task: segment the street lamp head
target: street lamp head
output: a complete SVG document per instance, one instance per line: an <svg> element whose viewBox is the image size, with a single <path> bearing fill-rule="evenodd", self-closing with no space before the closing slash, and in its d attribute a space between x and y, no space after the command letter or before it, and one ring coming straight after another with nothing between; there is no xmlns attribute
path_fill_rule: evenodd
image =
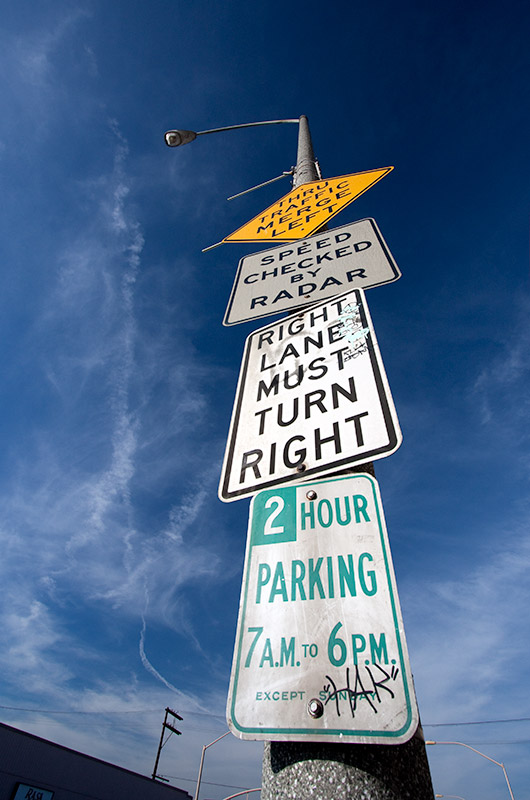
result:
<svg viewBox="0 0 530 800"><path fill-rule="evenodd" d="M170 147L175 147L189 143L196 139L198 133L188 130L171 130L165 133L165 142Z"/></svg>

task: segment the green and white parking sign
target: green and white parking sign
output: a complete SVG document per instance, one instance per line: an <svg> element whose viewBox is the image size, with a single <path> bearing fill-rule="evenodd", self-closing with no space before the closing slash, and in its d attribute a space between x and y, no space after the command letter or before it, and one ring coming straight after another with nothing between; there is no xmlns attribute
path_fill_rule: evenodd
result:
<svg viewBox="0 0 530 800"><path fill-rule="evenodd" d="M392 562L377 482L371 475L361 474L343 478L333 478L260 492L252 499L237 632L227 709L228 724L233 734L244 739L338 741L356 743L402 743L413 737L419 721Z"/></svg>

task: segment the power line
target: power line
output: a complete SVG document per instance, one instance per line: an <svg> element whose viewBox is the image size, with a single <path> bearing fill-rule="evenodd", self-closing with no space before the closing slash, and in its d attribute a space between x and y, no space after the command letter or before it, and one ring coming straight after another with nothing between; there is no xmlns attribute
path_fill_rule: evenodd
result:
<svg viewBox="0 0 530 800"><path fill-rule="evenodd" d="M16 707L0 705L0 709L13 710L33 713L52 714L128 714L151 713L159 713L159 709L117 710L113 711L107 710L103 710L99 711L95 710L86 711L82 710L64 710L44 709L34 708Z"/></svg>
<svg viewBox="0 0 530 800"><path fill-rule="evenodd" d="M0 709L27 712L31 713L52 714L79 714L90 715L145 714L158 714L160 709L154 708L130 710L66 710L18 707L0 705ZM212 719L219 719L225 722L225 716L202 712L190 711L185 709L185 714L194 716L205 717Z"/></svg>
<svg viewBox="0 0 530 800"><path fill-rule="evenodd" d="M469 744L491 745L503 745L522 744L526 744L530 743L530 739L524 739L522 740L495 740L489 741L469 742Z"/></svg>
<svg viewBox="0 0 530 800"><path fill-rule="evenodd" d="M101 715L136 714L159 713L159 709L113 710L62 710L31 708L19 707L0 705L0 709L19 711L32 713L51 714L68 714ZM530 721L530 717L523 717L521 718L513 718L473 721L450 722L438 723L422 723L422 727L441 727L464 726L494 724L498 724ZM204 712L190 711L184 708L183 712L187 715L207 717L211 719L225 720L223 716Z"/></svg>
<svg viewBox="0 0 530 800"><path fill-rule="evenodd" d="M225 788L231 788L240 789L244 790L249 788L246 787L235 785L219 783L208 781L201 781L201 785L204 784ZM190 782L196 784L198 778L187 778L179 776L167 775L163 776L172 779L186 782Z"/></svg>
<svg viewBox="0 0 530 800"><path fill-rule="evenodd" d="M128 720L120 722L113 720L101 721L94 720L83 723L83 729L90 729L88 728L100 729L104 726L109 730L118 726L124 731L138 732L138 724L132 720ZM184 725L183 730L184 735L190 732L198 732L204 734L218 734L220 728L208 727L197 727L190 725ZM31 726L44 726L48 727L59 726L66 724L60 720L40 719L31 720ZM158 722L151 723L142 723L142 731L151 731L158 730ZM0 720L0 722L6 725L17 724L15 723Z"/></svg>
<svg viewBox="0 0 530 800"><path fill-rule="evenodd" d="M422 723L422 727L440 727L463 726L494 724L517 722L530 721L530 717L525 717L521 718L513 718L493 720L476 721L456 722L434 723Z"/></svg>

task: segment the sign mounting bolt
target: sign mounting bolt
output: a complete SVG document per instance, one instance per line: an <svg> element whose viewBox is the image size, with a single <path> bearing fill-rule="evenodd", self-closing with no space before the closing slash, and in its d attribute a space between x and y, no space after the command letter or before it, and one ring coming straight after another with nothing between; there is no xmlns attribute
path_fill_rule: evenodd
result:
<svg viewBox="0 0 530 800"><path fill-rule="evenodd" d="M309 500L315 500L317 497L317 493L313 490L309 490L306 494L306 498Z"/></svg>
<svg viewBox="0 0 530 800"><path fill-rule="evenodd" d="M298 472L302 472L306 470L306 466L305 464L301 464L297 466L296 469Z"/></svg>
<svg viewBox="0 0 530 800"><path fill-rule="evenodd" d="M319 699L314 698L309 701L308 706L308 712L310 716L316 719L321 718L324 712L324 707L322 703Z"/></svg>

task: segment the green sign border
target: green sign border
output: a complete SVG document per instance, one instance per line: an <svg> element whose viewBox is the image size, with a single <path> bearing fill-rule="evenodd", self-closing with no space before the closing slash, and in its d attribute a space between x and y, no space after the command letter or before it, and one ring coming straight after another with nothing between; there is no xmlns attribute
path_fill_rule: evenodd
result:
<svg viewBox="0 0 530 800"><path fill-rule="evenodd" d="M320 740L326 736L341 737L343 742L347 737L361 737L366 740L385 738L390 744L395 738L405 742L403 738L410 729L416 704L412 699L405 667L402 638L400 632L390 566L391 561L389 541L382 519L379 488L376 480L369 474L360 473L349 476L326 479L302 484L305 489L321 484L363 478L369 481L377 514L377 521L391 603L393 621L399 655L399 662L402 673L407 712L406 723L398 731L389 731L369 729L333 728L320 729L310 728L246 727L237 722L235 708L240 667L242 658L241 653L244 633L250 573L250 564L253 547L258 546L264 542L253 542L252 529L254 506L260 496L276 494L292 494L300 485L264 490L252 498L249 515L249 532L245 562L245 582L236 654L234 662L235 666L231 700L229 721L236 731L246 734L301 735L305 738L318 736ZM410 731L410 738L414 735L415 729Z"/></svg>

